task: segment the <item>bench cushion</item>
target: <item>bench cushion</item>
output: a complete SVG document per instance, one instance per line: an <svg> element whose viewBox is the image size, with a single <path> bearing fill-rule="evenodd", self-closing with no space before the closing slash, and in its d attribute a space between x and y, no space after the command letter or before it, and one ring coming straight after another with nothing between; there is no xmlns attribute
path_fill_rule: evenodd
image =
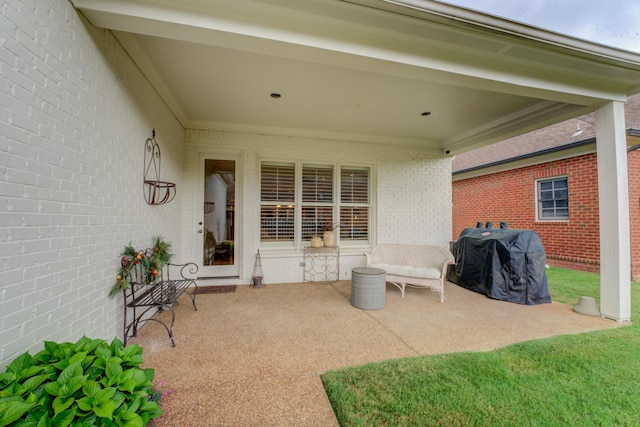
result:
<svg viewBox="0 0 640 427"><path fill-rule="evenodd" d="M440 294L440 303L444 302L444 284L447 266L455 261L451 252L439 246L397 244L391 243L389 244L380 244L373 248L371 253L365 253L367 260L367 266L382 269L387 273L387 282L396 286L401 290L402 298L405 294L405 287L428 287Z"/></svg>
<svg viewBox="0 0 640 427"><path fill-rule="evenodd" d="M382 269L388 274L392 275L412 277L431 279L437 279L441 277L442 272L440 269L429 267L417 267L398 265L380 263L378 264L370 264L369 267Z"/></svg>

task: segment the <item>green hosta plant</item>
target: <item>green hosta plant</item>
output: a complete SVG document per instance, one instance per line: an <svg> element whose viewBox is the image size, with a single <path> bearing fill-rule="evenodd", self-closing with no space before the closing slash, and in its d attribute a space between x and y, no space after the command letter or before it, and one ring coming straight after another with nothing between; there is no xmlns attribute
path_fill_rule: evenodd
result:
<svg viewBox="0 0 640 427"><path fill-rule="evenodd" d="M43 350L34 356L25 353L13 360L0 376L0 427L9 426L57 427L72 426L116 426L139 427L147 425L150 420L159 416L161 411L157 403L149 398L154 392L152 384L154 373L153 369L142 369L138 367L143 363L142 348L136 344L125 347L117 338L110 344L103 340L84 337L75 343L65 343L45 342Z"/></svg>

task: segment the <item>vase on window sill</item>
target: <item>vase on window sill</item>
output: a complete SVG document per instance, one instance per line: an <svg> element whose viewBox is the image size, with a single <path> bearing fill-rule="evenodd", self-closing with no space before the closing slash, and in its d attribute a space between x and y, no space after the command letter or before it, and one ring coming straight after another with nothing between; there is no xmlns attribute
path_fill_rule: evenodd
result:
<svg viewBox="0 0 640 427"><path fill-rule="evenodd" d="M325 231L323 234L324 247L334 247L335 245L335 235L334 231Z"/></svg>
<svg viewBox="0 0 640 427"><path fill-rule="evenodd" d="M317 236L313 236L315 237L312 237L310 243L311 247L316 248L322 247L322 241L321 237Z"/></svg>

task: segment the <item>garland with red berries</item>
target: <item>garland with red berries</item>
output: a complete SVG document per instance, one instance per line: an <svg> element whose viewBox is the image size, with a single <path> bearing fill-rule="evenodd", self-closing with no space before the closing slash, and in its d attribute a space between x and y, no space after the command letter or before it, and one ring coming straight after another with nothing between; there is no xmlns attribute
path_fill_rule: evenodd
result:
<svg viewBox="0 0 640 427"><path fill-rule="evenodd" d="M151 284L156 282L160 271L170 260L172 255L170 252L171 244L159 236L154 238L154 247L144 251L136 251L130 244L125 247L121 255L121 268L116 277L116 282L111 290L109 296L112 297L119 291L129 289L129 284L128 279L130 276L130 271L137 266L141 269L145 284Z"/></svg>

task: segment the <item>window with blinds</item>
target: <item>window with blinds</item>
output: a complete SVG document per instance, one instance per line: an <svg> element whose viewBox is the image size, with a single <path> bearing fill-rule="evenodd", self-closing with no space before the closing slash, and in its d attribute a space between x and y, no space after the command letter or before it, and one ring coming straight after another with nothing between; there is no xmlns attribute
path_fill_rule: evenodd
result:
<svg viewBox="0 0 640 427"><path fill-rule="evenodd" d="M301 228L302 240L308 240L315 236L322 235L324 225L333 223L334 180L334 170L333 166L302 165L302 226Z"/></svg>
<svg viewBox="0 0 640 427"><path fill-rule="evenodd" d="M370 200L369 191L370 185L369 172L369 168L356 168L342 167L340 174L340 237L341 241L358 240L368 240L369 236L369 210Z"/></svg>
<svg viewBox="0 0 640 427"><path fill-rule="evenodd" d="M322 235L323 228L332 224L341 224L338 232L340 240L344 243L362 244L369 240L370 197L370 168L341 167L338 175L334 165L324 165L302 164L299 170L300 176L296 175L296 165L292 163L274 163L266 162L261 165L261 209L260 213L261 229L261 242L269 244L294 244L299 245L317 235Z"/></svg>
<svg viewBox="0 0 640 427"><path fill-rule="evenodd" d="M333 208L325 206L302 206L302 240L309 240L314 236L322 236L324 226L328 225L333 223Z"/></svg>
<svg viewBox="0 0 640 427"><path fill-rule="evenodd" d="M314 203L333 203L333 167L321 166L312 166L304 165L302 172L302 199L303 203L307 202Z"/></svg>
<svg viewBox="0 0 640 427"><path fill-rule="evenodd" d="M273 164L264 163L261 169L261 210L260 214L261 226L261 240L266 242L289 241L293 242L295 234L295 165L291 163Z"/></svg>

